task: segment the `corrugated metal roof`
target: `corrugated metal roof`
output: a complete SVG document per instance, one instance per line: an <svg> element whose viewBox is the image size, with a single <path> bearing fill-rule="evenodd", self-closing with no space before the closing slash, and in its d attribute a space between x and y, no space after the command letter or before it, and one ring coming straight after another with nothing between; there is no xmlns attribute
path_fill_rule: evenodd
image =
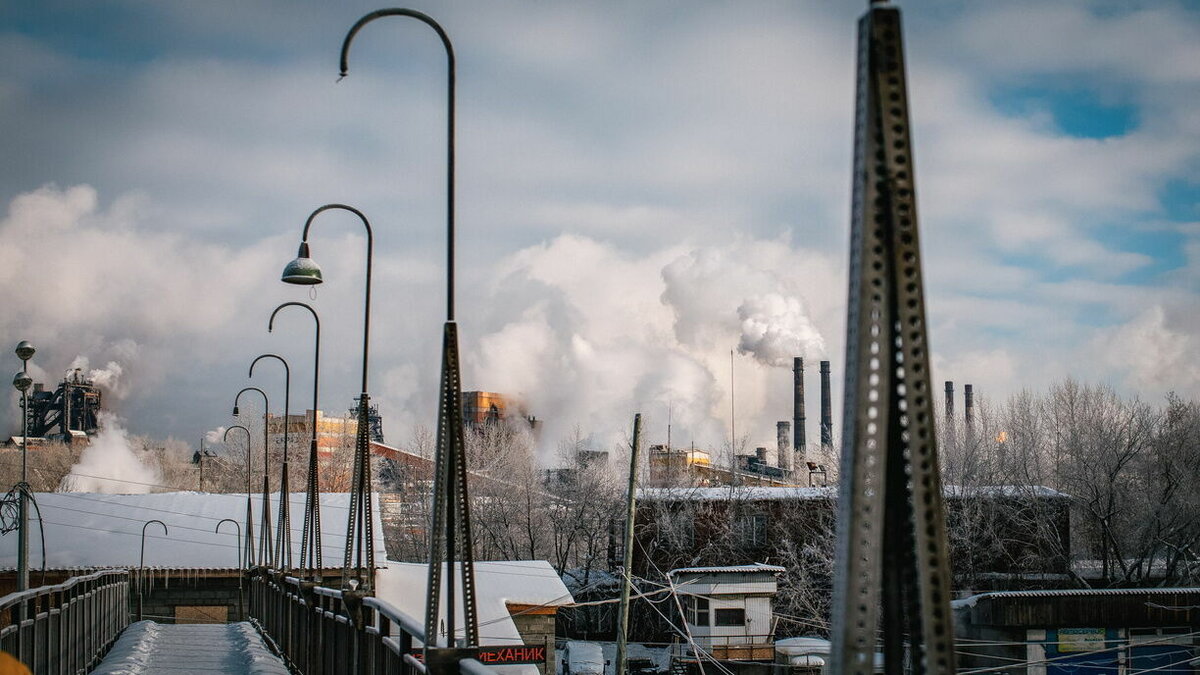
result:
<svg viewBox="0 0 1200 675"><path fill-rule="evenodd" d="M715 566L682 568L674 569L668 572L669 577L679 574L738 573L783 573L787 570L783 567L759 563L745 565Z"/></svg>
<svg viewBox="0 0 1200 675"><path fill-rule="evenodd" d="M971 607L981 600L992 599L1038 598L1073 597L1106 597L1148 595L1200 594L1200 587L1176 587L1174 588L1131 588L1109 589L1063 589L1012 591L1001 591L984 593L957 600L951 604L955 607Z"/></svg>

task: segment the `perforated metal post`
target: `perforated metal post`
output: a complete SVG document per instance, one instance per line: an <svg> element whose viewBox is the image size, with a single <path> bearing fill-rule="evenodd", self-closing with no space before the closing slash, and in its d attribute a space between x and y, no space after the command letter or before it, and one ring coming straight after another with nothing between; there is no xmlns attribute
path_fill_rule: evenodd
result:
<svg viewBox="0 0 1200 675"><path fill-rule="evenodd" d="M463 655L453 651L456 626L456 586L453 580L454 562L459 560L464 612L464 634L468 646L478 646L478 626L474 589L474 578L466 461L463 431L459 351L454 311L455 301L455 121L456 62L453 46L445 30L433 18L417 10L393 8L374 11L364 16L352 26L343 43L340 62L342 77L348 75L348 56L353 39L364 26L377 19L394 16L415 19L430 27L440 39L447 57L447 137L446 197L447 267L446 320L444 327L434 484L434 506L431 527L426 613L426 667L433 673L450 672ZM436 650L437 642L443 565L448 569L450 579L447 584L446 631L450 650Z"/></svg>
<svg viewBox="0 0 1200 675"><path fill-rule="evenodd" d="M454 635L457 627L456 598L457 587L454 580L454 562L460 562L460 575L464 609L463 630L468 645L478 645L478 624L474 586L473 553L469 515L469 501L461 400L461 387L456 324L448 321L444 327L441 391L439 402L430 562L427 591L426 636L437 636L440 611L440 592L443 582L443 565L446 569L446 631L448 647L454 647Z"/></svg>
<svg viewBox="0 0 1200 675"><path fill-rule="evenodd" d="M859 21L858 77L841 486L831 672L868 675L873 672L878 630L881 626L886 672L953 674L955 661L949 601L950 575L934 427L908 107L899 9L877 1Z"/></svg>

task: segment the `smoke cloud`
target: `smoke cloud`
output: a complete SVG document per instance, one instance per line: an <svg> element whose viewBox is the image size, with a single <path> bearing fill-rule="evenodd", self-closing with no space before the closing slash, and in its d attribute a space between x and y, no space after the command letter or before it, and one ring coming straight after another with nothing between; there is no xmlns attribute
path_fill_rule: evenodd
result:
<svg viewBox="0 0 1200 675"><path fill-rule="evenodd" d="M747 300L738 307L737 314L741 321L741 336L738 346L739 353L750 355L763 364L774 367L790 367L794 356L808 357L824 354L824 340L813 324L800 299L772 293Z"/></svg>
<svg viewBox="0 0 1200 675"><path fill-rule="evenodd" d="M99 416L100 430L83 451L78 462L60 484L59 492L87 492L111 494L142 494L151 492L154 486L162 482L158 467L143 463L132 445L122 421L111 413L101 412Z"/></svg>
<svg viewBox="0 0 1200 675"><path fill-rule="evenodd" d="M745 240L726 246L672 247L641 256L585 237L562 236L547 244L522 251L503 263L507 271L490 299L494 314L483 318L488 326L507 316L508 320L479 339L478 355L464 354L468 367L465 387L517 394L543 423L541 455L550 460L557 443L578 424L598 449L609 449L628 440L634 412L642 412L647 443L664 443L668 413L672 423L672 442L719 450L729 444L730 350L736 348L753 358L736 361L737 429L753 443L774 444L775 420L790 416L790 376L782 376L774 366L790 364L790 357L824 351L825 343L818 325L835 325L841 317L832 303L822 304L839 282L834 262L781 241ZM810 311L804 289L822 294ZM541 299L517 310L516 303L528 298Z"/></svg>
<svg viewBox="0 0 1200 675"><path fill-rule="evenodd" d="M70 369L80 371L84 378L93 382L96 386L101 387L109 397L106 403L110 403L114 399L123 401L131 392L127 378L122 378L126 371L125 367L116 361L111 360L102 368L90 368L89 358L80 354L72 361ZM131 356L137 352L136 343L126 339L114 346L114 351L127 352Z"/></svg>

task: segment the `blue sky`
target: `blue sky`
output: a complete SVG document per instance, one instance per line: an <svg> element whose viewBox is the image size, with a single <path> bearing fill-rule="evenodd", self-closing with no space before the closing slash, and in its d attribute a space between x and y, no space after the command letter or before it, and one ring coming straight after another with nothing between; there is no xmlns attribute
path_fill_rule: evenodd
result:
<svg viewBox="0 0 1200 675"><path fill-rule="evenodd" d="M801 351L811 360L843 361L856 6L809 3L463 3L415 5L442 21L458 54L460 302L466 387L520 393L548 424L547 451L577 423L602 446L619 436L636 409L664 428L668 404L678 433L712 446L728 431L728 349L744 346L736 362L739 427L765 445L790 412L789 371L774 364L781 350ZM441 306L444 145L444 58L432 31L402 20L372 24L355 43L350 77L335 85L337 52L346 29L374 5L274 2L162 3L8 2L0 11L0 203L0 286L13 301L0 324L11 343L27 337L39 345L38 364L51 379L82 356L97 371L116 363L122 373L110 400L134 431L190 440L223 423L251 358L269 350L289 357L297 383L308 377L308 325L297 318L272 335L264 327L274 305L309 295L277 283L307 214L325 202L354 203L372 218L377 234L372 382L390 440L403 443L413 425L432 423ZM1157 401L1168 390L1200 396L1200 13L1194 4L1069 2L904 3L921 218L936 378L968 382L995 400L1072 375ZM313 247L329 278L313 302L327 324L322 407L346 409L355 390L363 241L356 222L334 215L316 225Z"/></svg>

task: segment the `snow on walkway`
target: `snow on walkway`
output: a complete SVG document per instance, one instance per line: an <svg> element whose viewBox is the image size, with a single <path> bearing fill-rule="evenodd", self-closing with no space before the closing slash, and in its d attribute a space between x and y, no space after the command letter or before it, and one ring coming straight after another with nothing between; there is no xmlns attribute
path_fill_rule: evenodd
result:
<svg viewBox="0 0 1200 675"><path fill-rule="evenodd" d="M206 672L240 674L287 675L288 671L282 660L270 652L251 623L167 625L146 620L130 624L92 675L140 675L154 673L199 673Z"/></svg>

